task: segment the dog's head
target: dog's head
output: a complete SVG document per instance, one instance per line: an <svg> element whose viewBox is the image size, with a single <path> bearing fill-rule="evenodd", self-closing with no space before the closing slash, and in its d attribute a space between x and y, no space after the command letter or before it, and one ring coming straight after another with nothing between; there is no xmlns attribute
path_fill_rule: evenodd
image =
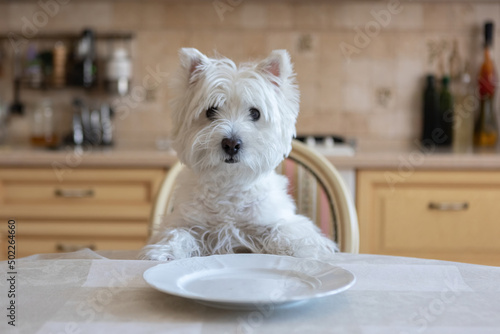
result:
<svg viewBox="0 0 500 334"><path fill-rule="evenodd" d="M289 55L285 50L275 50L263 61L236 66L233 61L225 58L216 59L207 57L194 48L180 49L181 68L171 84L174 96L172 100L173 118L173 145L181 161L197 173L221 172L229 174L248 173L255 175L274 169L290 152L292 139L295 135L295 124L299 109L299 94Z"/></svg>

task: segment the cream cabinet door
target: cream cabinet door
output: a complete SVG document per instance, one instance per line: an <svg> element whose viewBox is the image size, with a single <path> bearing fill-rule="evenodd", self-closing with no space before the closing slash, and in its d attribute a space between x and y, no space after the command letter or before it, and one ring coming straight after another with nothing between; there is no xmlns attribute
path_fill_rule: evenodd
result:
<svg viewBox="0 0 500 334"><path fill-rule="evenodd" d="M500 265L500 172L418 171L404 177L396 171L359 171L358 176L358 198L357 203L360 228L360 252L369 253L410 256L493 265Z"/></svg>

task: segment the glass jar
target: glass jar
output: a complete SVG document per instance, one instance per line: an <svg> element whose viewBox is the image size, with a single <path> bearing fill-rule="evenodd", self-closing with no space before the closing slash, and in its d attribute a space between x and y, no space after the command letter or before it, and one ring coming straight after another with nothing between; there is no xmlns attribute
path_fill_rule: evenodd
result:
<svg viewBox="0 0 500 334"><path fill-rule="evenodd" d="M52 103L50 99L44 99L33 111L31 117L31 144L36 147L53 147L57 146L58 142L58 138L56 134L55 127L55 117L53 108Z"/></svg>

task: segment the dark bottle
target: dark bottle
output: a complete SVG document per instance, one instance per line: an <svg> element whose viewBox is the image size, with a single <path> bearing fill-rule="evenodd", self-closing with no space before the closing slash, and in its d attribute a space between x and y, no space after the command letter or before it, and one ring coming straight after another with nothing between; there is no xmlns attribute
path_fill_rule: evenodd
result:
<svg viewBox="0 0 500 334"><path fill-rule="evenodd" d="M440 127L442 130L442 139L439 145L447 146L451 145L452 141L453 131L453 121L454 117L453 106L453 98L450 92L449 88L449 84L450 80L448 76L444 76L442 79L442 85L439 98L439 119Z"/></svg>
<svg viewBox="0 0 500 334"><path fill-rule="evenodd" d="M496 110L494 106L494 97L497 84L497 75L494 64L490 54L490 50L492 46L493 36L493 22L487 22L485 25L484 36L485 40L484 51L484 60L479 73L479 85L480 109L479 116L475 125L474 138L474 145L482 147L491 147L496 145L498 136L498 126L495 114Z"/></svg>
<svg viewBox="0 0 500 334"><path fill-rule="evenodd" d="M97 72L95 49L95 40L93 30L87 29L83 31L82 36L77 45L75 52L75 64L73 76L73 82L75 85L82 86L86 88L89 88L94 86L96 82Z"/></svg>
<svg viewBox="0 0 500 334"><path fill-rule="evenodd" d="M432 75L428 75L426 78L426 87L424 91L424 99L422 117L422 133L421 140L424 146L432 146L436 144L438 138L440 138L439 134L435 132L439 126L439 97L435 85L435 77Z"/></svg>

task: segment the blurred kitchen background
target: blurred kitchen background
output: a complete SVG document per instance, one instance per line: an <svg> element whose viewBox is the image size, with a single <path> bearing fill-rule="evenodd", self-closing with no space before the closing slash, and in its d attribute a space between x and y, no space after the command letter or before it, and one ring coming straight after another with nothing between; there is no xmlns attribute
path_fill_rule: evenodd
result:
<svg viewBox="0 0 500 334"><path fill-rule="evenodd" d="M211 56L215 51L238 62L265 57L271 50L282 48L289 50L296 70L301 92L301 111L297 125L299 134L333 134L356 139L359 147L383 146L405 147L421 136L423 94L426 74L434 74L438 84L444 74L450 75L450 60L455 42L461 69L467 65L474 85L483 57L483 28L486 21L500 22L500 3L493 1L173 1L116 1L44 0L38 1L0 1L0 33L3 37L0 52L0 97L5 109L12 105L14 93L14 75L13 42L19 49L19 66L24 77L19 94L25 113L22 117L14 115L7 121L7 133L4 144L28 144L30 137L30 116L47 98L51 99L58 136L62 139L71 128L75 97L95 108L106 102L113 105L116 113L113 122L113 141L122 144L160 145L169 133L168 76L178 65L177 51L181 47L194 47ZM57 42L63 43L65 57L73 57L84 29L91 29L95 38L98 88L105 88L106 73L114 57L123 57L131 64L119 65L129 79L129 94L123 97L102 89L83 89L67 82L59 83L55 88L52 80L46 89L38 83L31 84L26 77L33 68L33 58L43 53L56 54ZM493 46L497 46L500 41L496 32ZM496 50L494 60L500 59Z"/></svg>
<svg viewBox="0 0 500 334"><path fill-rule="evenodd" d="M274 49L288 49L294 64L301 93L301 108L296 132L310 144L315 144L340 171L356 204L359 218L361 252L422 257L487 264L500 265L500 227L498 223L500 196L500 156L498 149L499 93L493 64L500 64L500 1L430 1L210 0L163 1L102 0L0 0L0 222L15 218L18 223L18 256L81 249L139 249L147 242L150 210L159 186L177 156L169 149L170 120L168 78L178 65L178 49L193 46L209 56L219 54L240 62L264 58ZM0 224L0 258L6 258L7 224Z"/></svg>

